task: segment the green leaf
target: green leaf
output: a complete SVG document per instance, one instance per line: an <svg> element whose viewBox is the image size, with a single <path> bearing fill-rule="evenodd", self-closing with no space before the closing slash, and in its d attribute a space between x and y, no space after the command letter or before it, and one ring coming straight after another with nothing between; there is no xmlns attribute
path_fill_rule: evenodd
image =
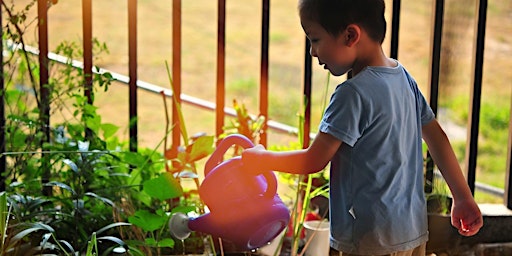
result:
<svg viewBox="0 0 512 256"><path fill-rule="evenodd" d="M195 212L196 210L196 206L186 205L179 205L175 207L174 207L171 212L174 213L179 212L187 214L187 213L191 212Z"/></svg>
<svg viewBox="0 0 512 256"><path fill-rule="evenodd" d="M150 246L156 246L157 244L156 240L153 238L146 238L145 241L146 244Z"/></svg>
<svg viewBox="0 0 512 256"><path fill-rule="evenodd" d="M109 123L106 123L101 125L101 130L103 131L103 135L105 139L110 137L114 135L118 131L119 127L113 124Z"/></svg>
<svg viewBox="0 0 512 256"><path fill-rule="evenodd" d="M164 238L166 239L163 239L159 241L158 242L158 247L166 247L173 248L175 244L174 240L169 238Z"/></svg>
<svg viewBox="0 0 512 256"><path fill-rule="evenodd" d="M127 184L130 185L138 185L142 183L142 176L141 178L142 173L142 169L140 168L137 168L133 169L129 176L128 181L127 179ZM135 189L138 191L140 190L137 188L133 188Z"/></svg>
<svg viewBox="0 0 512 256"><path fill-rule="evenodd" d="M143 190L149 195L157 199L164 200L179 197L183 195L183 190L181 186L178 182L172 175L171 173L165 173L160 176L156 178L147 181L143 183Z"/></svg>
<svg viewBox="0 0 512 256"><path fill-rule="evenodd" d="M111 200L105 197L100 196L95 193L91 192L86 192L85 195L91 197L95 198L103 202L104 203L113 207L114 206L114 202Z"/></svg>
<svg viewBox="0 0 512 256"><path fill-rule="evenodd" d="M26 145L27 137L27 135L23 133L19 132L15 132L15 133L11 135L13 139L12 140L12 146L15 148L20 148Z"/></svg>
<svg viewBox="0 0 512 256"><path fill-rule="evenodd" d="M41 223L31 223L29 228L23 230L18 233L11 239L10 244L10 245L14 245L20 240L32 233L34 232L41 231L45 231L53 233L56 231L53 228L48 225Z"/></svg>
<svg viewBox="0 0 512 256"><path fill-rule="evenodd" d="M44 186L56 186L69 191L70 192L74 195L76 195L76 192L68 185L61 182L53 181L47 183L45 183Z"/></svg>
<svg viewBox="0 0 512 256"><path fill-rule="evenodd" d="M112 236L104 236L102 237L98 237L97 240L105 240L110 241L116 243L121 246L126 247L126 243L124 243L124 241L116 237Z"/></svg>
<svg viewBox="0 0 512 256"><path fill-rule="evenodd" d="M134 215L129 217L128 220L131 223L141 228L146 232L149 232L154 231L159 229L164 225L166 224L167 218L166 216L161 216L151 213L146 210L137 210Z"/></svg>
<svg viewBox="0 0 512 256"><path fill-rule="evenodd" d="M0 240L1 238L0 248L3 248L3 243L6 239L7 238L7 234L6 233L8 224L7 221L8 216L9 212L8 210L7 195L5 191L1 192L0 193Z"/></svg>
<svg viewBox="0 0 512 256"><path fill-rule="evenodd" d="M92 236L90 241L88 241L88 244L86 252L86 256L92 256L97 255L93 253L93 251L97 244L96 235L97 234L93 232Z"/></svg>
<svg viewBox="0 0 512 256"><path fill-rule="evenodd" d="M123 152L122 157L121 157L123 162L127 164L139 167L143 166L146 162L146 158L143 156L135 152Z"/></svg>
<svg viewBox="0 0 512 256"><path fill-rule="evenodd" d="M213 145L214 141L214 137L212 136L202 136L197 138L191 146L190 159L190 161L196 161L208 156L209 155L214 151Z"/></svg>
<svg viewBox="0 0 512 256"><path fill-rule="evenodd" d="M66 251L73 253L72 255L76 254L75 253L75 250L72 245L68 241L64 240L58 240L58 241L61 245L62 247L62 245L66 247Z"/></svg>
<svg viewBox="0 0 512 256"><path fill-rule="evenodd" d="M130 223L122 222L118 222L116 223L112 223L102 228L95 232L98 234L100 234L105 231L112 228L124 226L131 226L131 224Z"/></svg>
<svg viewBox="0 0 512 256"><path fill-rule="evenodd" d="M94 117L87 118L86 121L87 128L91 129L95 134L98 134L100 128L101 122L101 117L99 116L92 116Z"/></svg>
<svg viewBox="0 0 512 256"><path fill-rule="evenodd" d="M77 165L72 160L68 159L64 159L63 162L71 168L75 173L79 173L79 169Z"/></svg>

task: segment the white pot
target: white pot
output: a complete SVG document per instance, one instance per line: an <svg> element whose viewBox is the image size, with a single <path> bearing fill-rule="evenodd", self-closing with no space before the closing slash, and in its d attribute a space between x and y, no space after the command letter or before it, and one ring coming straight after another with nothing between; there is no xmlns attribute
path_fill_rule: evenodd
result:
<svg viewBox="0 0 512 256"><path fill-rule="evenodd" d="M281 248L282 244L281 244L283 237L285 234L287 230L286 227L281 233L268 244L258 249L258 252L263 255L266 256L268 256L279 255L280 253L275 254L277 250L278 250Z"/></svg>
<svg viewBox="0 0 512 256"><path fill-rule="evenodd" d="M305 249L304 256L328 256L330 248L329 244L330 232L330 226L328 220L315 220L313 221L307 221L303 223L305 230Z"/></svg>

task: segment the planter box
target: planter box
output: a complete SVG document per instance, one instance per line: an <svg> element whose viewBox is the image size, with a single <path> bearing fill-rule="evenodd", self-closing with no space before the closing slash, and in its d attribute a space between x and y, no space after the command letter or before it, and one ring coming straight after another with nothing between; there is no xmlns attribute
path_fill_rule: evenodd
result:
<svg viewBox="0 0 512 256"><path fill-rule="evenodd" d="M508 209L502 204L479 204L483 217L484 225L476 235L470 237L466 237L459 234L457 230L451 226L451 220L449 215L429 213L428 217L429 227L429 240L427 243L427 253L447 253L452 254L471 251L470 252L477 256L484 255L494 255L498 256L505 255L512 255L510 252L512 247L512 211Z"/></svg>
<svg viewBox="0 0 512 256"><path fill-rule="evenodd" d="M429 213L428 218L429 241L427 243L427 253L434 253L445 252L449 250L453 250L460 242L461 237L458 232L451 224L451 219L450 215L445 214Z"/></svg>

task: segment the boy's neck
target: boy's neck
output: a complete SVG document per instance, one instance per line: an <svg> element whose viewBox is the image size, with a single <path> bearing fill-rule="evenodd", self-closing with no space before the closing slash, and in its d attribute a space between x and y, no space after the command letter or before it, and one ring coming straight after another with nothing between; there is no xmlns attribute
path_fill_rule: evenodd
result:
<svg viewBox="0 0 512 256"><path fill-rule="evenodd" d="M397 62L387 57L383 51L381 45L377 43L372 41L365 44L363 43L358 45L358 58L354 62L352 70L354 76L358 74L360 71L369 66L382 67L397 67Z"/></svg>

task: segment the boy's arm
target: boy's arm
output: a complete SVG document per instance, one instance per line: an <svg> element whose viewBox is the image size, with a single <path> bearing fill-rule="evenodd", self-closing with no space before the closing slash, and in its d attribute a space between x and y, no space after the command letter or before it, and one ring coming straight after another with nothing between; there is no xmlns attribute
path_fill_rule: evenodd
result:
<svg viewBox="0 0 512 256"><path fill-rule="evenodd" d="M263 146L260 145L244 150L242 154L242 160L244 167L248 171L258 173L271 170L275 171L298 174L307 174L320 171L328 164L332 157L341 145L342 142L331 135L325 133L319 132L309 148L300 150L274 152L265 150Z"/></svg>
<svg viewBox="0 0 512 256"><path fill-rule="evenodd" d="M428 147L430 153L434 161L438 167L449 187L453 197L452 218L452 225L458 229L460 234L467 236L475 235L483 225L482 215L474 199L463 175L450 143L446 135L440 126L436 119L422 127L422 135Z"/></svg>

